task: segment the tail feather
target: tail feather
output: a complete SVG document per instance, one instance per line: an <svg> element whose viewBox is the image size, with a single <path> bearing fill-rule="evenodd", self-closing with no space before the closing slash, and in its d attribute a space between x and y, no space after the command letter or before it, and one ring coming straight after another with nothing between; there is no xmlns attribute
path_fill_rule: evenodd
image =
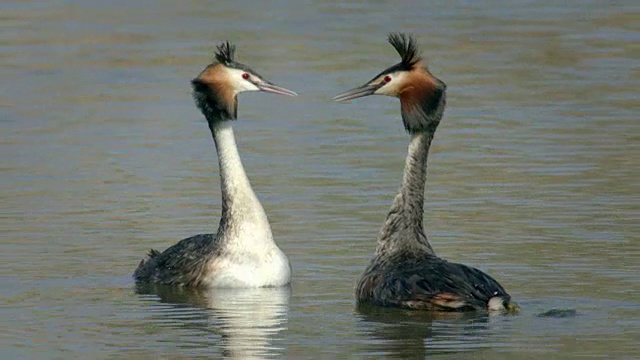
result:
<svg viewBox="0 0 640 360"><path fill-rule="evenodd" d="M148 274L147 264L159 255L160 255L160 252L154 249L150 249L148 253L147 254L147 258L142 259L134 272L133 276L136 280L141 281L145 279Z"/></svg>

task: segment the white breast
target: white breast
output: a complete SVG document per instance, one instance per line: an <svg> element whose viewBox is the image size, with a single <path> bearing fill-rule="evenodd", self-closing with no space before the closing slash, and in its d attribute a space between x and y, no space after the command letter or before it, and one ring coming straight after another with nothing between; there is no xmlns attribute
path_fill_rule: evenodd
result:
<svg viewBox="0 0 640 360"><path fill-rule="evenodd" d="M258 254L229 254L220 257L211 262L209 269L209 274L205 279L205 285L209 287L237 288L248 287L259 287L282 286L288 284L291 279L291 271L289 262L287 258L281 250L274 245L269 251Z"/></svg>

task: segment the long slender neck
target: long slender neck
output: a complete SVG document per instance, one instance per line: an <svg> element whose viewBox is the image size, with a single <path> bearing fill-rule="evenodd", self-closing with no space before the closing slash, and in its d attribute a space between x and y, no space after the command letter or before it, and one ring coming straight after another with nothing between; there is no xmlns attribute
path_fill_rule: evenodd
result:
<svg viewBox="0 0 640 360"><path fill-rule="evenodd" d="M271 237L271 233L267 218L263 208L252 188L241 161L230 120L223 120L219 121L208 121L213 136L219 160L222 196L222 213L219 231L219 235L229 231L239 231L240 224L250 222L264 232L266 236Z"/></svg>
<svg viewBox="0 0 640 360"><path fill-rule="evenodd" d="M442 118L446 104L446 84L432 75L426 68L420 67L411 73L412 81L399 91L402 118L406 130L412 134L405 166L402 185L394 200L381 231L376 251L377 256L383 257L387 254L405 250L414 253L435 255L433 250L424 232L423 221L424 192L427 173L427 162L430 146L437 128Z"/></svg>
<svg viewBox="0 0 640 360"><path fill-rule="evenodd" d="M424 192L427 173L427 162L430 146L435 132L435 128L413 133L408 149L402 185L394 200L381 231L376 253L383 254L404 249L420 250L432 254L434 252L424 232L423 223Z"/></svg>

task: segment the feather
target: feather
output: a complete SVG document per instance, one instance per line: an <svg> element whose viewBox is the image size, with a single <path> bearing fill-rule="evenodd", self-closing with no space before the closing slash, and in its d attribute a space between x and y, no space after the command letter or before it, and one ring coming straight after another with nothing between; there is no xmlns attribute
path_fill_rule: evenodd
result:
<svg viewBox="0 0 640 360"><path fill-rule="evenodd" d="M401 63L404 68L409 69L418 62L422 60L421 56L418 52L417 41L413 36L402 33L391 33L388 37L388 41L395 49L401 57Z"/></svg>
<svg viewBox="0 0 640 360"><path fill-rule="evenodd" d="M219 62L228 65L233 64L234 60L235 51L236 47L228 41L220 43L216 48L215 55L215 59Z"/></svg>

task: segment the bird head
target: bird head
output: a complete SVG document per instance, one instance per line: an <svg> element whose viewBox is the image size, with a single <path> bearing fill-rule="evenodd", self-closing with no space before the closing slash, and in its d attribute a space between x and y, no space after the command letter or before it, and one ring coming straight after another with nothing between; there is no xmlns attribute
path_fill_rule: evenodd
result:
<svg viewBox="0 0 640 360"><path fill-rule="evenodd" d="M295 92L276 85L268 81L251 68L234 60L235 46L227 41L217 46L214 61L203 70L192 82L194 98L198 106L208 119L212 116L227 119L237 119L237 95L243 92L252 91L260 91L282 95L297 96Z"/></svg>
<svg viewBox="0 0 640 360"><path fill-rule="evenodd" d="M400 62L386 69L365 84L337 95L333 100L340 101L346 101L370 95L383 95L396 97L400 99L403 120L406 130L411 133L437 127L441 118L446 104L446 84L431 74L419 53L415 38L402 33L391 33L388 38L389 43L395 48L401 58Z"/></svg>

